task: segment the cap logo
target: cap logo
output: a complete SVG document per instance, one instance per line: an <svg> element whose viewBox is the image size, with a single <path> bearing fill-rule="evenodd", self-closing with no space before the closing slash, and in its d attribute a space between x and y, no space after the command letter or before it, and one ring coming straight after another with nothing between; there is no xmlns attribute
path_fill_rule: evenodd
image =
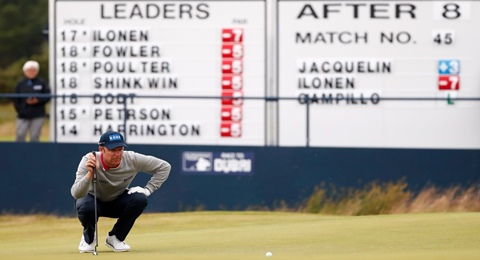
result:
<svg viewBox="0 0 480 260"><path fill-rule="evenodd" d="M113 141L122 140L121 136L118 134L113 134L115 135L110 135L109 138L110 141Z"/></svg>

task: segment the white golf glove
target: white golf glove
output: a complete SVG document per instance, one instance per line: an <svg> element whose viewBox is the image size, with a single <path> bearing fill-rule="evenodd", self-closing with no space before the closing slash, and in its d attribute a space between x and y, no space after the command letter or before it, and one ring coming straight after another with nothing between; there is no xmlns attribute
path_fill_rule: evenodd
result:
<svg viewBox="0 0 480 260"><path fill-rule="evenodd" d="M138 186L134 186L136 187L129 188L128 194L137 193L142 193L146 195L147 197L150 196L151 192L147 188L143 188Z"/></svg>

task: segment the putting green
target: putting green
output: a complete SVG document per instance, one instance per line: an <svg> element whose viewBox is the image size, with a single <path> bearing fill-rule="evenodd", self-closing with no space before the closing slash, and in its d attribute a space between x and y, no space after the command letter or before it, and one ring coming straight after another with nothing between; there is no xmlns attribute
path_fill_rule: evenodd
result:
<svg viewBox="0 0 480 260"><path fill-rule="evenodd" d="M93 257L104 259L207 259L211 260L224 259L266 259L265 253L270 250L274 255L269 259L340 259L409 259L413 260L446 259L480 259L480 213L441 213L365 216L358 217L346 216L331 216L297 213L267 212L191 212L180 213L143 214L138 220L126 241L132 248L132 252L122 253L113 253L104 244L104 237L114 223L113 219L101 218L99 222L100 243L98 248L99 256L78 253L77 248L81 234L81 226L76 218L59 218L51 216L0 216L0 245L1 259L83 259Z"/></svg>

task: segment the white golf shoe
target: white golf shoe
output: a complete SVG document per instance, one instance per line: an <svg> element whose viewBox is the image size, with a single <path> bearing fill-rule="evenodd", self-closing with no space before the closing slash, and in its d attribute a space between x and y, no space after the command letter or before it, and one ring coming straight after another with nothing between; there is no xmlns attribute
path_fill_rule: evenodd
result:
<svg viewBox="0 0 480 260"><path fill-rule="evenodd" d="M95 246L95 241L94 241L90 244L88 244L85 240L83 234L82 237L80 241L79 247L78 248L80 253L87 253L94 252Z"/></svg>
<svg viewBox="0 0 480 260"><path fill-rule="evenodd" d="M106 242L106 246L112 249L113 249L114 252L123 252L130 251L130 246L123 241L118 240L116 236L115 235L111 236L107 235Z"/></svg>

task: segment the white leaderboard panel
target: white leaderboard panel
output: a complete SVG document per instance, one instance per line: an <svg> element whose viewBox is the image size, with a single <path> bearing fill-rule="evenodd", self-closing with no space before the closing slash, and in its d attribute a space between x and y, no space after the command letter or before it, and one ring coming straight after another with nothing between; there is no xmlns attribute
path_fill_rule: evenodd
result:
<svg viewBox="0 0 480 260"><path fill-rule="evenodd" d="M480 54L478 30L480 23L480 1L296 1L292 0L200 1L195 0L175 1L84 1L50 0L51 85L58 97L52 107L52 140L59 142L96 142L102 132L111 129L125 133L128 142L141 144L262 145L295 146L480 149L480 102L460 100L480 97ZM265 93L270 97L278 94L280 101L264 101Z"/></svg>
<svg viewBox="0 0 480 260"><path fill-rule="evenodd" d="M279 0L278 5L278 71L279 96L284 97L297 97L294 101L282 101L279 107L279 145L286 146L356 147L453 148L480 148L480 103L472 101L454 101L453 98L480 98L480 53L478 28L480 24L480 1L297 1ZM390 97L420 98L447 98L439 101L386 101L380 99ZM306 107L307 101L310 107L308 130Z"/></svg>
<svg viewBox="0 0 480 260"><path fill-rule="evenodd" d="M101 133L109 129L124 132L128 143L149 144L192 144L265 145L265 116L264 99L241 99L241 97L265 97L265 46L266 22L265 15L266 1L84 1L50 0L50 36L53 78L52 87L59 96L53 108L52 129L57 142L97 142ZM190 97L233 97L222 99L177 98L171 99L157 98L161 96Z"/></svg>

